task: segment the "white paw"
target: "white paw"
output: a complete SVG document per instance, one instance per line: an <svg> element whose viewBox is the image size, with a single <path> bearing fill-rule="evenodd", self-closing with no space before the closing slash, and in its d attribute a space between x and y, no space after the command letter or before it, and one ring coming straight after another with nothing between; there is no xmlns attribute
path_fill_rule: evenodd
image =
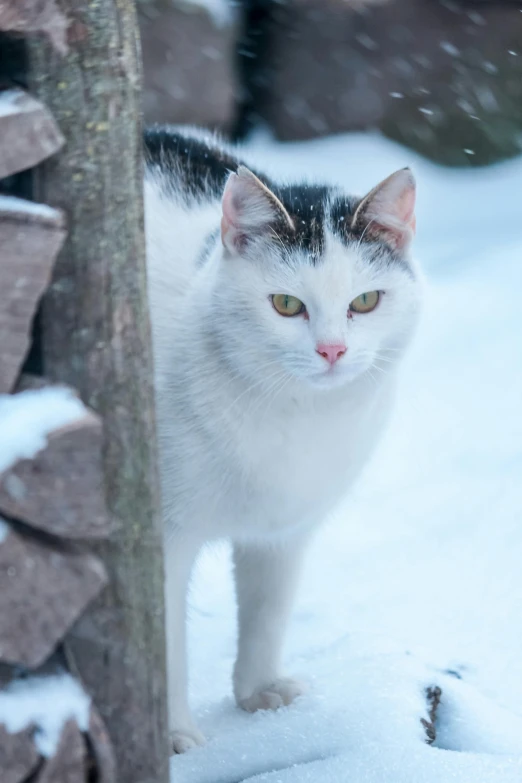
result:
<svg viewBox="0 0 522 783"><path fill-rule="evenodd" d="M247 698L238 699L238 705L243 709L252 713L258 710L275 710L283 706L289 705L298 697L304 693L306 689L304 684L290 678L281 678L268 685L258 688Z"/></svg>
<svg viewBox="0 0 522 783"><path fill-rule="evenodd" d="M205 738L199 730L193 726L188 726L171 730L170 735L170 742L171 752L175 754L179 754L187 752L195 747L205 745Z"/></svg>

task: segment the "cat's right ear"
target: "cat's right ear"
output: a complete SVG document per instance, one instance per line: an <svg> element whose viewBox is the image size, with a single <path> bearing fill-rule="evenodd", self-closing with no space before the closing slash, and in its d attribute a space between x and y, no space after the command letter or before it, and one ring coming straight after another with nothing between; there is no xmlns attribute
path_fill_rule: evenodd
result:
<svg viewBox="0 0 522 783"><path fill-rule="evenodd" d="M240 253L247 246L249 239L265 234L269 235L272 225L283 219L293 231L293 221L278 198L250 170L243 166L239 166L236 173L231 173L225 187L222 199L221 237L224 247L232 253Z"/></svg>
<svg viewBox="0 0 522 783"><path fill-rule="evenodd" d="M410 243L415 232L415 211L416 188L414 176L409 168L405 168L394 173L374 188L360 203L352 220L352 229L362 232L363 237L366 232L370 238L373 235L386 242L396 249L406 249Z"/></svg>

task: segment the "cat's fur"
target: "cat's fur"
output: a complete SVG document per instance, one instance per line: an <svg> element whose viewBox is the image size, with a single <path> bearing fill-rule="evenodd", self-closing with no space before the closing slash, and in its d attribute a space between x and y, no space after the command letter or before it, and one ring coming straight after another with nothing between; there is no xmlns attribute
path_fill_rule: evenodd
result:
<svg viewBox="0 0 522 783"><path fill-rule="evenodd" d="M174 751L181 752L204 740L192 721L188 705L185 641L185 606L187 585L195 556L206 541L227 537L233 544L239 620L238 655L234 672L234 692L239 705L249 711L286 705L302 692L301 684L281 675L280 662L282 642L304 550L312 531L345 495L371 453L385 425L392 401L397 364L415 328L420 301L419 273L410 255L415 187L410 170L399 171L362 199L325 185L275 183L240 166L234 153L200 132L159 129L146 133L147 168L145 187L148 270L156 370L157 409L166 536L167 605L170 721ZM291 294L306 303L306 316L284 317L276 313L269 296L279 293ZM350 302L359 295L374 290L384 291L377 309L367 314L350 313ZM316 344L345 345L347 351L332 367L316 349Z"/></svg>

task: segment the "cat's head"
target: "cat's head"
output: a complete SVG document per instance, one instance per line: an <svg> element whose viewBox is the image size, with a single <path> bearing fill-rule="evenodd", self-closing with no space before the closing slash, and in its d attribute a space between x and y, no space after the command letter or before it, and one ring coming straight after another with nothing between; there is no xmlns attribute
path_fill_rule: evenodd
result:
<svg viewBox="0 0 522 783"><path fill-rule="evenodd" d="M350 382L363 374L385 372L399 357L414 331L421 298L418 272L409 252L415 228L415 181L409 169L397 171L361 199L347 196L337 189L306 185L270 188L243 166L229 176L222 199L221 248L213 286L212 320L222 347L239 373L252 377L274 378L274 387L288 375L317 388L330 388Z"/></svg>

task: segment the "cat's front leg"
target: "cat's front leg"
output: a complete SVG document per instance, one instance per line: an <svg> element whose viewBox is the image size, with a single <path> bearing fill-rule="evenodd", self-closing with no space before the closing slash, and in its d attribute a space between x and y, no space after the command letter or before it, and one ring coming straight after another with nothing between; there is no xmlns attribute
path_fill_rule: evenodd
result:
<svg viewBox="0 0 522 783"><path fill-rule="evenodd" d="M167 533L165 546L166 614L169 726L170 732L171 748L174 753L182 753L205 742L204 737L194 724L188 704L188 689L186 635L186 604L188 584L194 560L201 546L202 541L180 532L173 535Z"/></svg>
<svg viewBox="0 0 522 783"><path fill-rule="evenodd" d="M263 546L242 544L234 546L234 559L239 629L238 653L234 671L234 695L239 706L250 712L262 709L274 709L289 704L305 690L303 684L293 679L282 676L280 667L283 639L297 584L306 538L295 536Z"/></svg>

